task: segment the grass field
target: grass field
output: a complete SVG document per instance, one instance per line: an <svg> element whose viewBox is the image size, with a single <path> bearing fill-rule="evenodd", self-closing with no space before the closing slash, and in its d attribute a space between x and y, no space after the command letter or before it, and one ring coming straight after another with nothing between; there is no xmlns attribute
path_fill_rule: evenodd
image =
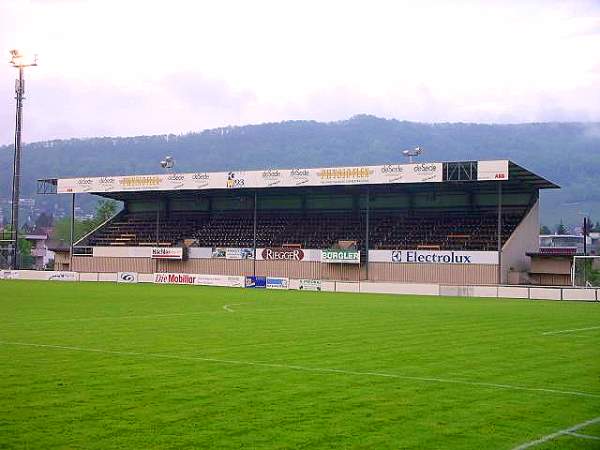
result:
<svg viewBox="0 0 600 450"><path fill-rule="evenodd" d="M600 304L564 302L344 294L147 285L2 281L0 287L0 448L218 448L511 449L547 436L534 448L600 449ZM588 425L571 430L576 434L549 435L589 421Z"/></svg>

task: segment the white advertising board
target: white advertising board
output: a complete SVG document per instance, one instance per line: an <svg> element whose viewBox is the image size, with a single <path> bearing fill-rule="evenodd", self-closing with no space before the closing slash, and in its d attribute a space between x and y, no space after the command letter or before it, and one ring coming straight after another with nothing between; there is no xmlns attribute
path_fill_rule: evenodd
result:
<svg viewBox="0 0 600 450"><path fill-rule="evenodd" d="M477 177L478 181L488 181L492 180L496 181L503 180L508 180L509 176L508 165L508 160L498 160L496 161L478 161L478 175Z"/></svg>
<svg viewBox="0 0 600 450"><path fill-rule="evenodd" d="M179 247L180 248L174 247L153 247L151 250L151 259L178 260L183 260L183 248Z"/></svg>
<svg viewBox="0 0 600 450"><path fill-rule="evenodd" d="M138 283L138 273L134 272L118 272L117 277L117 282L120 283Z"/></svg>
<svg viewBox="0 0 600 450"><path fill-rule="evenodd" d="M448 251L426 250L369 250L369 262L406 263L431 264L498 264L498 253L487 251Z"/></svg>
<svg viewBox="0 0 600 450"><path fill-rule="evenodd" d="M300 279L299 281L299 285L298 289L300 290L311 291L321 291L322 289L322 284L321 280L305 279Z"/></svg>
<svg viewBox="0 0 600 450"><path fill-rule="evenodd" d="M172 284L195 285L234 287L244 287L245 276L231 276L213 275L193 274L171 273L155 273L153 282L159 284Z"/></svg>
<svg viewBox="0 0 600 450"><path fill-rule="evenodd" d="M254 252L252 248L227 248L225 251L225 259L253 259Z"/></svg>
<svg viewBox="0 0 600 450"><path fill-rule="evenodd" d="M51 281L77 281L78 277L78 276L77 272L70 272L57 271L53 272L44 272L48 274L47 279Z"/></svg>
<svg viewBox="0 0 600 450"><path fill-rule="evenodd" d="M273 277L266 277L266 288L269 289L276 289L285 290L289 289L289 278Z"/></svg>
<svg viewBox="0 0 600 450"><path fill-rule="evenodd" d="M212 275L197 275L197 278L195 284L199 285L212 286L232 287L236 287L243 288L245 284L245 276L234 276Z"/></svg>
<svg viewBox="0 0 600 450"><path fill-rule="evenodd" d="M132 191L157 191L254 188L339 185L438 182L443 182L443 163L417 163L415 164L392 164L372 166L353 166L329 168L289 169L272 169L261 171L202 172L194 173L159 174L124 176L68 178L58 179L57 193L98 193Z"/></svg>
<svg viewBox="0 0 600 450"><path fill-rule="evenodd" d="M19 273L18 271L5 270L1 270L3 271L0 271L0 279L8 280L13 279L18 279L20 278Z"/></svg>

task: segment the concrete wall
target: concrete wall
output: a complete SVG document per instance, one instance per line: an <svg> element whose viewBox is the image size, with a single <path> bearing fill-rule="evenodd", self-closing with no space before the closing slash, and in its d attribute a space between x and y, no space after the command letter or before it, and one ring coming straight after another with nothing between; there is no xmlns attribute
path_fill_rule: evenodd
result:
<svg viewBox="0 0 600 450"><path fill-rule="evenodd" d="M355 282L322 280L321 286L323 291L337 292L370 293L377 293L403 295L419 295L473 297L568 301L600 301L600 289L595 289L547 287L505 286L450 285L382 282ZM118 276L117 272L105 272L95 273L85 272L81 273L71 272L20 270L18 271L0 271L0 280L7 279L37 280L76 281L88 282L92 281L117 282ZM153 274L139 274L138 281L142 283L153 283ZM298 289L299 285L298 279L290 279L290 289Z"/></svg>
<svg viewBox="0 0 600 450"><path fill-rule="evenodd" d="M433 283L461 285L470 284L491 284L496 282L497 276L497 265L485 264L414 264L404 263L400 264L375 262L369 264L369 281L405 283Z"/></svg>
<svg viewBox="0 0 600 450"><path fill-rule="evenodd" d="M502 251L501 274L501 279L500 283L504 284L508 282L508 272L511 268L517 272L528 272L530 269L530 258L525 254L528 252L537 252L539 249L539 200L538 200L518 226L503 247Z"/></svg>

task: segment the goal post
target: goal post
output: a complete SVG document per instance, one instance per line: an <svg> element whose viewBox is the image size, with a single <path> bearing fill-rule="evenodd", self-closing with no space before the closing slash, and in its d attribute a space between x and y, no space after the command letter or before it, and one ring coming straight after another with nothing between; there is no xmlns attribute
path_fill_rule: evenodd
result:
<svg viewBox="0 0 600 450"><path fill-rule="evenodd" d="M571 277L573 287L600 287L600 256L574 256Z"/></svg>

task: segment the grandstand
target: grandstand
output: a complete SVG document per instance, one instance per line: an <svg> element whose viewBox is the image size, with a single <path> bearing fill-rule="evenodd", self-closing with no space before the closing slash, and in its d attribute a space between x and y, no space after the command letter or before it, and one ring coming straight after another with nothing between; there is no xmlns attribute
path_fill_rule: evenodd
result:
<svg viewBox="0 0 600 450"><path fill-rule="evenodd" d="M539 190L559 187L510 161L497 161L473 161L331 168L181 174L40 180L38 191L42 193L72 194L91 193L123 202L123 209L118 215L74 244L73 257L57 259L60 269L88 272L134 271L141 273L167 272L230 275L256 275L357 281L362 280L461 284L468 283L487 284L522 280L530 267L527 252L538 251L538 229ZM333 264L322 260L321 251L339 247L343 243L359 253L358 264L340 262ZM263 257L263 249L302 248L302 259L284 261ZM152 258L155 248L173 249L173 259ZM220 252L216 249L251 249L252 258L240 258L240 251Z"/></svg>

